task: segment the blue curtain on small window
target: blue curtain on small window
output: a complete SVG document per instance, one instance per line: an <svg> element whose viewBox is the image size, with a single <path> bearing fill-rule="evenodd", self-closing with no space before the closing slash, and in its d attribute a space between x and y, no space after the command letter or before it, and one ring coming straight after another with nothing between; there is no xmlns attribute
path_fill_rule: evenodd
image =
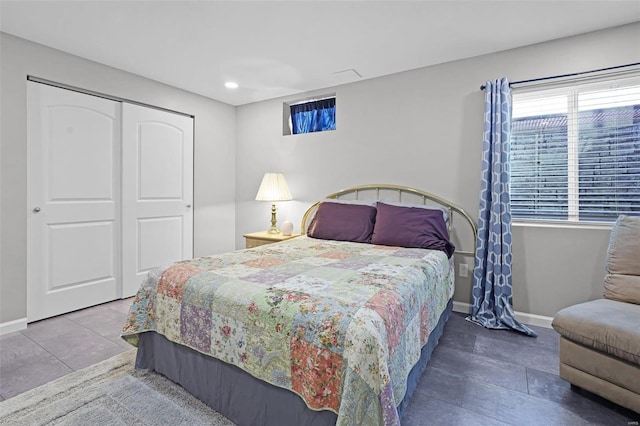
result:
<svg viewBox="0 0 640 426"><path fill-rule="evenodd" d="M536 333L516 319L512 307L512 276L511 272L512 252L510 197L509 191L510 179L510 168L509 163L511 123L511 92L507 78L503 78L485 83L485 101L481 188L477 242L473 281L473 301L472 314L466 319L490 329L513 329L535 338Z"/></svg>
<svg viewBox="0 0 640 426"><path fill-rule="evenodd" d="M329 130L335 130L336 126L335 119L335 98L330 98L321 100L303 103L290 106L290 111L292 123L292 134L306 133Z"/></svg>

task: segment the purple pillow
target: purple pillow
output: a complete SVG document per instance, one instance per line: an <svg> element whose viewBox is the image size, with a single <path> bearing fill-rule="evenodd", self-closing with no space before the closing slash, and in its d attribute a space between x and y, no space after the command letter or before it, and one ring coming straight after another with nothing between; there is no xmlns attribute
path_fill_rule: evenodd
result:
<svg viewBox="0 0 640 426"><path fill-rule="evenodd" d="M307 233L309 237L323 239L369 243L373 232L376 215L376 208L368 205L344 204L329 202L321 202L314 217L311 222Z"/></svg>
<svg viewBox="0 0 640 426"><path fill-rule="evenodd" d="M396 206L378 202L374 231L371 240L372 244L417 248L433 249L444 251L450 258L456 247L450 242L446 225L441 211L421 208Z"/></svg>

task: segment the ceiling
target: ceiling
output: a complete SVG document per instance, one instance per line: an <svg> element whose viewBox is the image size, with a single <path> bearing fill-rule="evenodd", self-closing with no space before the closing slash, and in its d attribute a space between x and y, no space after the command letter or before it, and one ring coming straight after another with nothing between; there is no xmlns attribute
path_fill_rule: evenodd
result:
<svg viewBox="0 0 640 426"><path fill-rule="evenodd" d="M0 30L39 43L233 105L238 105L381 76L454 60L480 55L634 22L640 21L640 0L563 0L525 1L521 0L377 1L189 1L185 0L139 1L66 1L0 0ZM235 81L240 85L236 90L224 87L225 81Z"/></svg>

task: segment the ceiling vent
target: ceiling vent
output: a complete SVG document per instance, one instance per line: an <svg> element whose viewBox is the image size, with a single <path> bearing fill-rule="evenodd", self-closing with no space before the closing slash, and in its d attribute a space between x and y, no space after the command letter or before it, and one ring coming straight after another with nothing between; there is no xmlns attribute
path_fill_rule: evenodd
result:
<svg viewBox="0 0 640 426"><path fill-rule="evenodd" d="M333 72L332 75L336 75L341 77L342 78L362 79L362 75L352 68L344 70Z"/></svg>

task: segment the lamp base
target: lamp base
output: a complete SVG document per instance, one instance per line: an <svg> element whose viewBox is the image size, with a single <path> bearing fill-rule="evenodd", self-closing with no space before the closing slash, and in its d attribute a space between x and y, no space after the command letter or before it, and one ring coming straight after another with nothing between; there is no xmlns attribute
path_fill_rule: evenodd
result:
<svg viewBox="0 0 640 426"><path fill-rule="evenodd" d="M271 220L271 227L268 231L269 234L278 234L281 232L277 229L276 210L276 205L277 204L273 203L271 213L272 213Z"/></svg>

